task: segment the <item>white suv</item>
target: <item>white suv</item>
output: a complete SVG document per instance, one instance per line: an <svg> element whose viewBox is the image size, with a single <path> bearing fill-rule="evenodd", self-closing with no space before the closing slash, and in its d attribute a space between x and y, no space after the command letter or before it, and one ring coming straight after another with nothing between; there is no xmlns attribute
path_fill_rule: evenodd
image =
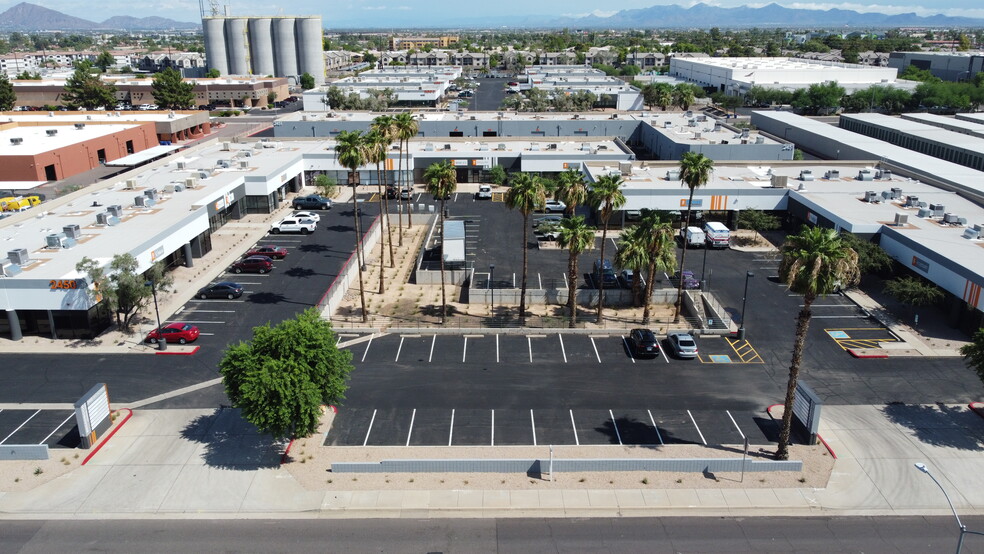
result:
<svg viewBox="0 0 984 554"><path fill-rule="evenodd" d="M296 233L307 234L315 231L317 227L317 223L311 219L292 217L287 217L272 225L271 232L275 234L283 233Z"/></svg>

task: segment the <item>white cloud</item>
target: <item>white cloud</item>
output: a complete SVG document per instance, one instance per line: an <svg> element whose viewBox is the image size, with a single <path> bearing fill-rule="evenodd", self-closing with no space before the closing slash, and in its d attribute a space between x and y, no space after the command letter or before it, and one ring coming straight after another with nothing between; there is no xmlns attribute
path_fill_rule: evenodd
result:
<svg viewBox="0 0 984 554"><path fill-rule="evenodd" d="M609 17L616 14L620 10L613 10L609 11L601 10L594 10L590 12L576 13L567 13L561 14L562 17L566 17L577 18L590 16L603 17Z"/></svg>

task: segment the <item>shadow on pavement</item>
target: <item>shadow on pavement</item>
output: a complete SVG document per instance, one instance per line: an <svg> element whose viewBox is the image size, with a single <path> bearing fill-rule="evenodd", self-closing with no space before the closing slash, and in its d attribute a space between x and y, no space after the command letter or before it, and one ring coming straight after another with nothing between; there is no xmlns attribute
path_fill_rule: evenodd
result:
<svg viewBox="0 0 984 554"><path fill-rule="evenodd" d="M213 414L200 416L191 421L181 432L181 436L185 439L205 445L203 456L204 461L208 466L224 469L247 471L279 467L284 445L274 440L268 435L260 434L256 427L242 418L239 410L231 408L218 408Z"/></svg>
<svg viewBox="0 0 984 554"><path fill-rule="evenodd" d="M984 451L984 420L965 407L955 407L944 405L915 405L899 403L889 403L882 410L889 421L911 430L917 439L928 445L972 451Z"/></svg>

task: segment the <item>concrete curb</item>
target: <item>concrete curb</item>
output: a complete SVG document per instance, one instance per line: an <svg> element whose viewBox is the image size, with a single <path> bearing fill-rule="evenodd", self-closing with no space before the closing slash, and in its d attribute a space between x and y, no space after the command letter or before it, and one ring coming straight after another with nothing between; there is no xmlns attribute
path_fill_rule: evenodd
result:
<svg viewBox="0 0 984 554"><path fill-rule="evenodd" d="M196 346L190 350L186 351L158 351L153 354L157 355L193 355L199 351L201 347L200 346Z"/></svg>
<svg viewBox="0 0 984 554"><path fill-rule="evenodd" d="M869 349L846 349L853 357L861 359L886 359L889 357L888 354L882 353L868 353Z"/></svg>
<svg viewBox="0 0 984 554"><path fill-rule="evenodd" d="M829 445L822 437L818 432L817 437L820 442L828 451L834 460L837 460L838 458L836 454ZM767 413L774 422L778 419L775 416L772 412L774 408L780 407L784 407L784 404L773 404L766 408Z"/></svg>
<svg viewBox="0 0 984 554"><path fill-rule="evenodd" d="M128 408L123 408L117 411L127 410L127 414L124 419L119 425L115 426L110 432L96 447L81 463L80 465L84 466L92 458L96 455L99 451L129 420L133 414L132 410Z"/></svg>
<svg viewBox="0 0 984 554"><path fill-rule="evenodd" d="M984 403L980 402L972 402L968 404L968 408L978 415L984 418Z"/></svg>

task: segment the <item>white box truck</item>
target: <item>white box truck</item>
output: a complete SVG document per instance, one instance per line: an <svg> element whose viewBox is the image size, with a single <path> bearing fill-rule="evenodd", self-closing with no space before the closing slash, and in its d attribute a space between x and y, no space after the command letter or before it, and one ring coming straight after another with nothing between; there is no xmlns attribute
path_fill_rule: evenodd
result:
<svg viewBox="0 0 984 554"><path fill-rule="evenodd" d="M682 244L686 248L697 248L704 247L706 237L704 232L698 227L694 226L690 226L685 229L681 229L680 234Z"/></svg>
<svg viewBox="0 0 984 554"><path fill-rule="evenodd" d="M704 224L704 231L708 245L715 248L728 248L730 243L730 231L723 223L711 221Z"/></svg>

